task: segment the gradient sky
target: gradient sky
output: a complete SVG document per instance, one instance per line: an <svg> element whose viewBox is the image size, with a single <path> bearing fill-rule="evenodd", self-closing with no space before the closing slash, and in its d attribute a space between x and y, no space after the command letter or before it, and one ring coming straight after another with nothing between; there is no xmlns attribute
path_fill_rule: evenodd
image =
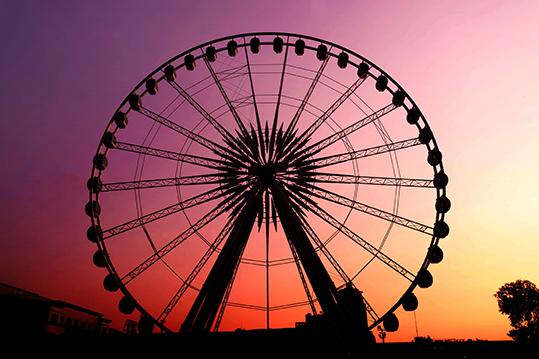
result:
<svg viewBox="0 0 539 359"><path fill-rule="evenodd" d="M337 6L335 1L283 1L261 2L229 1L146 1L0 1L0 82L3 88L0 98L1 153L0 199L2 203L0 253L0 281L99 310L115 320L115 325L121 328L124 319L116 311L117 298L101 289L102 273L90 263L95 247L84 238L88 220L82 209L87 199L85 184L99 137L115 108L138 81L158 65L183 50L216 37L251 31L282 31L302 33L337 42L367 57L393 76L418 103L434 131L444 155L444 165L451 179L447 190L454 206L446 219L453 231L442 243L446 257L442 264L431 269L436 281L431 289L419 293L420 307L417 312L419 334L439 338L507 339L508 320L498 313L493 293L506 282L524 278L539 284L538 196L535 190L539 180L537 94L535 81L539 80L539 4L535 1L350 1ZM403 329L387 338L394 341L408 341L415 336L412 316L400 317Z"/></svg>

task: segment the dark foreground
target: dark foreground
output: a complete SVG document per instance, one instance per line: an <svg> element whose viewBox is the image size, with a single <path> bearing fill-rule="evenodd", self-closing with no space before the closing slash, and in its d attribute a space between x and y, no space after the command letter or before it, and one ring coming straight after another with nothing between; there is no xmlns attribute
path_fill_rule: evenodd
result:
<svg viewBox="0 0 539 359"><path fill-rule="evenodd" d="M409 343L395 343L377 344L367 353L363 353L360 348L351 346L356 352L352 354L341 344L319 336L309 336L284 333L246 332L242 333L221 333L217 335L201 336L154 335L149 337L135 336L111 336L105 337L75 336L19 338L6 342L9 346L14 345L17 349L17 353L23 355L32 353L53 354L57 357L84 357L91 356L96 357L127 356L135 358L150 354L156 358L162 356L180 358L305 358L377 358L381 359L418 358L539 358L539 347L522 345L509 341L436 342L423 344Z"/></svg>

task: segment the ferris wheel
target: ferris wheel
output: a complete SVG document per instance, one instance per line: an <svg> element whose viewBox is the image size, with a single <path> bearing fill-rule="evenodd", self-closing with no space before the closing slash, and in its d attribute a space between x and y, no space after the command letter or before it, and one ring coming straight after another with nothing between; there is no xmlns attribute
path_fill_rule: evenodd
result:
<svg viewBox="0 0 539 359"><path fill-rule="evenodd" d="M418 307L417 290L431 286L434 280L427 267L444 259L438 242L450 233L444 217L452 205L446 195L448 177L443 170L442 155L425 117L408 93L381 68L353 51L332 42L298 34L261 32L235 35L213 40L184 51L152 71L127 95L109 121L97 149L88 183L89 201L84 209L92 221L86 236L98 246L92 261L109 272L104 277L105 290L122 293L118 308L124 313L141 312L140 330L151 331L156 327L168 332L210 331L291 326L309 315L323 313L338 323L346 318L343 295L350 288L360 295L366 313L368 330L383 324L387 332L399 329L398 311L413 311Z"/></svg>

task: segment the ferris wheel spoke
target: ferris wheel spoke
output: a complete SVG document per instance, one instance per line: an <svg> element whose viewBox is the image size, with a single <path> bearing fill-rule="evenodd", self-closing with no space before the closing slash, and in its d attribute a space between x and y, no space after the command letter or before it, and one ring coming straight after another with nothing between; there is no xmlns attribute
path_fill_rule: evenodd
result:
<svg viewBox="0 0 539 359"><path fill-rule="evenodd" d="M274 162L278 162L278 160L281 156L283 148L284 140L284 133L283 128L284 122L281 122L275 138L275 147Z"/></svg>
<svg viewBox="0 0 539 359"><path fill-rule="evenodd" d="M393 270L411 282L415 279L415 275L411 272L379 250L358 235L332 216L327 211L323 210L320 206L316 205L312 210L313 213L349 238L368 252L377 258Z"/></svg>
<svg viewBox="0 0 539 359"><path fill-rule="evenodd" d="M245 127L235 108L232 103L227 94L224 88L222 83L219 79L213 68L206 57L207 56L203 56L204 62L210 73L221 94L227 105L233 117L241 132L245 134L247 132ZM202 49L200 50L204 53Z"/></svg>
<svg viewBox="0 0 539 359"><path fill-rule="evenodd" d="M244 88L247 77L247 71L242 71L239 76L235 76L235 78L241 77L241 80L239 84L234 83L229 81L223 83L223 80L228 80L223 77L220 82L224 90L228 90L229 93L232 92L232 96L228 96L230 102L233 106L234 110L238 115L240 120L243 118L246 120L247 116L240 114L237 110L242 107L238 105L238 99L242 99L242 103L248 102L248 104L251 104L252 96L249 90L247 90ZM242 64L242 69L246 69L246 65ZM244 122L241 120L241 125L245 126ZM228 105L227 108L231 111Z"/></svg>
<svg viewBox="0 0 539 359"><path fill-rule="evenodd" d="M201 136L166 118L160 115L145 107L141 106L138 112L142 114L148 118L156 122L161 124L195 142L210 150L216 154L222 157L226 156L226 153L229 153L229 149L225 148L210 140L205 137Z"/></svg>
<svg viewBox="0 0 539 359"><path fill-rule="evenodd" d="M246 75L243 72L239 73L238 72L245 65L242 65L230 72L226 71L222 71L218 74L225 74L221 77L221 81L229 81ZM233 99L231 101L237 109L248 104L251 97L250 93L248 96L244 96ZM219 114L217 113L221 111L228 105L225 103L208 112L215 120L217 120L229 112L226 111ZM213 81L208 84L194 92L193 92L192 96L202 93L206 90L213 86ZM182 97L182 102L168 115L170 116L186 102L188 101L179 94L178 93L178 97ZM186 89L186 91L195 86L193 85ZM210 75L205 79L210 79L211 77ZM194 85L203 82L200 81Z"/></svg>
<svg viewBox="0 0 539 359"><path fill-rule="evenodd" d="M178 212L222 197L221 189L218 187L202 194L191 197L188 199L151 213L105 230L103 230L103 238L106 239L117 235L149 223L171 215Z"/></svg>
<svg viewBox="0 0 539 359"><path fill-rule="evenodd" d="M363 118L349 126L313 144L308 146L304 149L299 150L295 157L301 160L313 155L330 146L339 140L355 132L369 124L379 119L393 110L398 107L392 104L388 104L377 111Z"/></svg>
<svg viewBox="0 0 539 359"><path fill-rule="evenodd" d="M200 219L176 237L174 238L145 260L121 278L122 283L125 285L132 281L150 267L157 261L165 256L175 248L189 238L195 233L203 228L224 213L229 208L226 206L219 206L219 205L207 213Z"/></svg>
<svg viewBox="0 0 539 359"><path fill-rule="evenodd" d="M292 135L296 129L296 126L299 119L315 88L318 83L323 72L326 66L329 61L330 56L327 56L322 62L307 91L301 103L288 126L285 131L283 135L283 139L292 138L294 137ZM281 157L285 152L284 152L280 153Z"/></svg>
<svg viewBox="0 0 539 359"><path fill-rule="evenodd" d="M244 114L239 112L238 110L248 106L252 105L252 97L251 93L243 88L245 78L244 78L241 85L229 84L223 84L224 89L228 90L229 92L233 92L233 96L230 100L232 105L240 118L249 118ZM245 127L245 125L242 120L243 127ZM243 74L244 77L247 74Z"/></svg>
<svg viewBox="0 0 539 359"><path fill-rule="evenodd" d="M297 190L297 186L293 185L294 184L283 183L285 188L290 189L286 191L286 193L290 200L290 205L297 216L301 218L305 216L305 213L303 209L310 210L310 206L314 203L311 199L302 192Z"/></svg>
<svg viewBox="0 0 539 359"><path fill-rule="evenodd" d="M255 158L256 158L259 163L262 162L262 153L260 150L258 139L258 135L251 124L249 124L250 126L250 131L251 129L250 135L246 136L241 136L242 139L245 144L250 148L251 152Z"/></svg>
<svg viewBox="0 0 539 359"><path fill-rule="evenodd" d="M245 76L246 73L240 71L246 66L242 64L241 66L240 66L219 72L219 76L222 74L221 78L221 82L234 80L234 79ZM211 82L192 93L192 96L197 95L201 93L209 88L214 84ZM196 86L211 78L213 78L209 76L199 81L185 89L187 91ZM211 115L218 110L226 106L226 104L222 105L208 113ZM183 98L182 105L186 100L180 94L177 95ZM250 95L241 99L243 100L247 98L249 99L252 97ZM231 100L232 103L239 100Z"/></svg>
<svg viewBox="0 0 539 359"><path fill-rule="evenodd" d="M232 227L233 221L236 218L230 217L225 225L221 230L214 241L213 241L204 254L187 277L181 284L180 287L171 299L158 318L158 322L164 323L169 315L182 298L188 288L194 288L192 284L218 247L229 233Z"/></svg>
<svg viewBox="0 0 539 359"><path fill-rule="evenodd" d="M133 181L107 183L103 183L99 188L99 192L106 192L130 190L136 189L155 188L174 186L204 185L213 184L218 184L223 182L223 178L218 175L200 175L198 176L185 176L169 178L156 179L152 179Z"/></svg>
<svg viewBox="0 0 539 359"><path fill-rule="evenodd" d="M413 138L405 140L374 147L354 151L340 154L332 155L311 160L307 160L303 162L308 169L314 169L329 166L348 161L377 155L399 150L410 148L421 144L418 138ZM291 164L296 164L296 161Z"/></svg>
<svg viewBox="0 0 539 359"><path fill-rule="evenodd" d="M244 49L247 67L248 71L248 75L252 96L253 101L253 105L255 112L256 122L259 138L259 146L256 147L260 149L259 154L260 158L263 159L265 154L264 142L262 138L262 127L260 119L260 116L257 103L256 94L255 90L252 76L252 72L250 62L247 47L246 40L244 37L244 45L245 43ZM254 136L254 130L253 132L253 136L256 141L256 136Z"/></svg>
<svg viewBox="0 0 539 359"><path fill-rule="evenodd" d="M373 321L374 322L378 321L380 318L379 316L374 309L367 300L364 293L362 295L364 304L365 304L368 315L370 316Z"/></svg>
<svg viewBox="0 0 539 359"><path fill-rule="evenodd" d="M311 137L327 120L359 87L365 80L365 78L358 78L334 103L318 118L303 132L299 135L297 143L294 147L290 146L288 150L285 151L289 153L289 157L285 157L284 161L291 156L298 156L297 151L307 144Z"/></svg>
<svg viewBox="0 0 539 359"><path fill-rule="evenodd" d="M230 80L244 75L244 73L240 72L244 67L243 63L242 65L223 70L218 74L222 74L222 80ZM187 91L191 90L195 88L200 85L202 85L212 77L209 75L197 81L185 89ZM212 86L212 83L208 81L209 83L200 88L193 93L193 95L197 95ZM182 101L186 101L185 99Z"/></svg>
<svg viewBox="0 0 539 359"><path fill-rule="evenodd" d="M268 159L273 160L274 148L276 138L279 112L281 101L283 87L286 71L287 62L289 49L289 37L287 37L286 42L286 47L285 52L279 85L279 89L272 127L271 138L269 142L269 146Z"/></svg>
<svg viewBox="0 0 539 359"><path fill-rule="evenodd" d="M238 134L238 137L244 141L233 141L226 138L225 137L224 141L230 148L236 151L240 158L247 162L251 164L255 164L257 160L256 154L253 154L251 149L248 145L248 141L243 140L245 138ZM247 138L249 137L244 137Z"/></svg>
<svg viewBox="0 0 539 359"><path fill-rule="evenodd" d="M248 117L239 112L238 109L245 107L245 104L251 104L252 98L250 91L244 89L245 76L248 74L246 72L236 77L241 79L240 84L229 83L222 83L223 89L227 91L233 95L229 96L230 102L232 106L238 115L240 119ZM242 119L241 123L244 128L245 126L244 122ZM225 102L228 112L230 110L227 104ZM239 105L244 104L244 107ZM225 79L223 78L221 81Z"/></svg>
<svg viewBox="0 0 539 359"><path fill-rule="evenodd" d="M223 139L227 139L231 141L236 142L237 141L233 135L228 131L214 118L193 98L174 80L166 80L188 103L208 122L217 130Z"/></svg>
<svg viewBox="0 0 539 359"><path fill-rule="evenodd" d="M150 147L121 142L117 142L114 148L119 150L136 153L182 162L188 163L212 169L220 170L221 169L228 166L227 162L200 156L186 154L164 150Z"/></svg>
<svg viewBox="0 0 539 359"><path fill-rule="evenodd" d="M433 180L423 179L403 178L368 176L353 175L345 174L336 174L317 172L311 172L309 177L303 179L303 181L310 182L326 183L345 184L353 184L376 185L386 186L407 187L434 188Z"/></svg>
<svg viewBox="0 0 539 359"><path fill-rule="evenodd" d="M310 192L317 197L338 204L382 219L389 222L397 224L428 235L433 235L433 228L424 224L408 219L359 202L350 199L332 192L319 188L313 187Z"/></svg>

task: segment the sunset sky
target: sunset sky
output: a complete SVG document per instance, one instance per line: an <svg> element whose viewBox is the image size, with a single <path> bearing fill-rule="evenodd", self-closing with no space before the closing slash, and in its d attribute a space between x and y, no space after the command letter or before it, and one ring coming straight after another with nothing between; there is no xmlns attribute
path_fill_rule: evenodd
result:
<svg viewBox="0 0 539 359"><path fill-rule="evenodd" d="M447 190L453 206L446 218L452 232L441 241L446 259L431 269L435 284L427 290L416 291L421 305L416 313L419 335L437 338L508 339L509 321L498 312L494 292L506 282L525 278L539 285L539 222L536 217L539 210L539 152L536 146L539 124L537 113L539 69L539 4L535 1L488 1L153 1L1 1L0 6L0 58L1 154L0 199L2 203L0 254L0 281L48 296L92 308L113 319L113 326L121 328L125 317L116 310L119 295L106 292L101 285L104 272L91 263L95 247L85 236L89 221L82 208L89 198L85 185L100 136L118 105L140 80L165 61L188 48L218 37L247 32L280 31L309 35L338 43L370 59L397 80L418 104L432 128L444 156L444 167L450 178ZM413 313L400 313L401 329L388 335L388 341L409 341L416 335Z"/></svg>

